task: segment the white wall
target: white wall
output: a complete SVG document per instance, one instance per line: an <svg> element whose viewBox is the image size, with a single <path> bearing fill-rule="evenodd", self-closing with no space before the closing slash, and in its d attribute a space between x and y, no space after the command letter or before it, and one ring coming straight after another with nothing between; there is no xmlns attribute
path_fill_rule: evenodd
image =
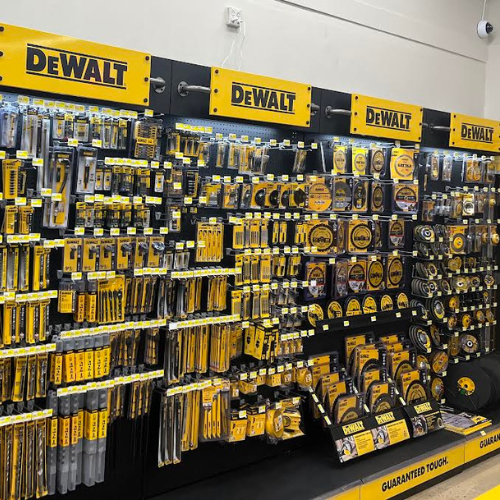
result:
<svg viewBox="0 0 500 500"><path fill-rule="evenodd" d="M435 109L455 111L481 116L484 109L487 44L476 36L475 26L481 14L482 0L144 0L3 0L2 18L3 22L149 52L155 55L206 65L220 65L228 53L234 39L236 48L226 66L238 68L242 34L225 26L225 5L233 5L242 8L246 34L240 70L310 83L316 86L349 92L355 92L418 104Z"/></svg>
<svg viewBox="0 0 500 500"><path fill-rule="evenodd" d="M500 0L489 0L486 18L491 21L495 28L489 40L486 69L485 101L484 116L493 119L500 119Z"/></svg>

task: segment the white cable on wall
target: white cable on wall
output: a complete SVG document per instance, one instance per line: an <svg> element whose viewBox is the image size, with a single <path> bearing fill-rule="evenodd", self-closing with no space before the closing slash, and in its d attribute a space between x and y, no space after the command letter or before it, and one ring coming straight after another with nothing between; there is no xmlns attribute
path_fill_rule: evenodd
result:
<svg viewBox="0 0 500 500"><path fill-rule="evenodd" d="M242 62L243 54L243 46L246 36L246 26L245 21L242 20L240 29L237 36L233 40L230 50L228 54L222 62L221 67L224 68L226 64L233 54L234 48L240 34L241 32L242 34L239 51L239 55L238 70L240 70Z"/></svg>

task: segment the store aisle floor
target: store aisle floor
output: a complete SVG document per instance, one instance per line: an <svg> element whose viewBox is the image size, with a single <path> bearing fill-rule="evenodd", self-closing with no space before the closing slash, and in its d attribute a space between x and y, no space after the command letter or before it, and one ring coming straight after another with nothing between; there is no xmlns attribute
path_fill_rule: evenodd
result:
<svg viewBox="0 0 500 500"><path fill-rule="evenodd" d="M411 500L426 500L430 499L435 500L472 500L492 489L500 484L500 454L467 469L458 475L438 484L411 497Z"/></svg>

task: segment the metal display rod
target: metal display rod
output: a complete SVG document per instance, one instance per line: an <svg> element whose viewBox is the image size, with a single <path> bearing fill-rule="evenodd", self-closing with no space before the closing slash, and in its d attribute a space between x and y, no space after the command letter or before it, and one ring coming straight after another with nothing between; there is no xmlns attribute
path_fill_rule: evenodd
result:
<svg viewBox="0 0 500 500"><path fill-rule="evenodd" d="M210 94L211 90L210 87L208 87L197 85L190 85L186 82L185 81L181 81L178 85L178 92L182 97L186 97L190 92L195 92L199 93Z"/></svg>
<svg viewBox="0 0 500 500"><path fill-rule="evenodd" d="M332 118L333 115L344 115L349 116L352 114L352 110L342 109L335 109L328 105L325 109L325 114L327 118Z"/></svg>

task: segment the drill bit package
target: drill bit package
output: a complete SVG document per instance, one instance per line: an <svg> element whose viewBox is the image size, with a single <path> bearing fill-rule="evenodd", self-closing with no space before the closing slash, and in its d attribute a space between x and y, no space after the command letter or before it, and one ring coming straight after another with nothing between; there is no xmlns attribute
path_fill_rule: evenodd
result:
<svg viewBox="0 0 500 500"><path fill-rule="evenodd" d="M52 416L47 423L47 431L46 466L46 473L47 477L46 488L50 496L56 493L57 475L58 462L57 464L58 446L58 400L56 391L49 393L47 400L47 408L52 410Z"/></svg>
<svg viewBox="0 0 500 500"><path fill-rule="evenodd" d="M65 395L58 398L58 435L57 458L57 491L61 494L66 494L69 489L70 467L71 456L73 452L71 442L71 418L70 395Z"/></svg>
<svg viewBox="0 0 500 500"><path fill-rule="evenodd" d="M295 153L294 163L293 166L293 170L292 168L293 173L301 173L305 171L307 154L307 151L303 149L297 149Z"/></svg>
<svg viewBox="0 0 500 500"><path fill-rule="evenodd" d="M90 142L90 120L88 116L84 114L79 114L74 119L74 124L73 137L82 143L86 143Z"/></svg>
<svg viewBox="0 0 500 500"><path fill-rule="evenodd" d="M71 138L73 138L74 128L73 121L74 123L74 115L70 113L66 113L61 111L53 114L52 117L52 135L53 139L60 141L66 141Z"/></svg>
<svg viewBox="0 0 500 500"><path fill-rule="evenodd" d="M77 485L77 479L79 464L79 458L82 459L78 455L78 446L80 439L79 435L80 433L80 416L79 412L80 408L80 400L81 394L73 394L63 397L69 397L70 411L70 429L69 452L69 463L68 486L68 491L74 491Z"/></svg>
<svg viewBox="0 0 500 500"><path fill-rule="evenodd" d="M19 191L21 170L24 165L23 161L15 159L6 159L2 161L2 185L3 199L8 200L14 200L20 195Z"/></svg>
<svg viewBox="0 0 500 500"><path fill-rule="evenodd" d="M38 112L36 108L27 108L22 115L21 148L22 151L26 151L31 158L36 157L37 153L38 139Z"/></svg>
<svg viewBox="0 0 500 500"><path fill-rule="evenodd" d="M44 496L48 495L47 468L47 435L48 437L47 424L51 421L45 418L40 418L35 421L35 457L34 462L35 468L34 472L35 476L34 480L35 484L36 498L40 498Z"/></svg>
<svg viewBox="0 0 500 500"><path fill-rule="evenodd" d="M95 187L95 176L97 161L97 148L79 147L77 155L76 182L75 192L78 194L93 194Z"/></svg>
<svg viewBox="0 0 500 500"><path fill-rule="evenodd" d="M40 193L43 186L44 172L49 163L50 145L50 129L51 123L50 116L48 113L39 114L39 127L38 148L37 157L43 160L42 165L38 167L37 182L37 192Z"/></svg>
<svg viewBox="0 0 500 500"><path fill-rule="evenodd" d="M125 308L125 303L123 299L124 295L125 280L125 276L119 276L106 280L98 280L97 299L97 320L100 324L120 322L124 320Z"/></svg>
<svg viewBox="0 0 500 500"><path fill-rule="evenodd" d="M159 159L160 149L160 144L162 125L162 121L157 119L146 118L135 121L133 130L134 152L134 157L140 159L152 160Z"/></svg>
<svg viewBox="0 0 500 500"><path fill-rule="evenodd" d="M73 155L73 150L70 148L57 148L52 151L48 170L46 168L47 177L45 187L52 189L51 199L44 205L44 219L43 223L44 227L65 229L67 227L70 202Z"/></svg>
<svg viewBox="0 0 500 500"><path fill-rule="evenodd" d="M253 174L265 174L267 170L268 165L270 156L269 155L269 146L262 146L260 147L256 147L250 159L250 168Z"/></svg>
<svg viewBox="0 0 500 500"><path fill-rule="evenodd" d="M172 395L172 389L163 392L161 400L160 413L158 464L159 467L166 465L179 463L181 461L182 449L182 430L185 424L185 412L187 408L185 404L185 394L181 392Z"/></svg>
<svg viewBox="0 0 500 500"><path fill-rule="evenodd" d="M15 148L17 141L17 130L19 114L19 109L9 105L4 105L0 111L0 147L11 148Z"/></svg>
<svg viewBox="0 0 500 500"><path fill-rule="evenodd" d="M214 323L211 330L210 349L210 369L217 373L224 373L230 368L230 345L231 333L230 333L232 325L224 324L215 325Z"/></svg>
<svg viewBox="0 0 500 500"><path fill-rule="evenodd" d="M214 224L202 222L197 222L197 240L198 244L196 254L196 262L220 262L223 257L223 247L224 227L223 223L218 222ZM205 242L203 246L199 244L201 241Z"/></svg>
<svg viewBox="0 0 500 500"><path fill-rule="evenodd" d="M26 422L19 422L12 425L12 443L10 488L10 492L9 496L4 498L15 499L21 499L22 495L23 477L26 471L24 469L25 450Z"/></svg>
<svg viewBox="0 0 500 500"><path fill-rule="evenodd" d="M107 405L108 399L108 389L100 389L98 392L98 421L97 444L96 454L95 477L96 484L104 481L107 432L108 422L108 409Z"/></svg>
<svg viewBox="0 0 500 500"><path fill-rule="evenodd" d="M216 143L217 148L216 161L215 167L218 168L222 168L225 166L227 157L227 153L229 148L229 143L224 141L220 141Z"/></svg>
<svg viewBox="0 0 500 500"><path fill-rule="evenodd" d="M91 390L86 393L84 437L83 442L83 455L82 482L87 486L92 486L97 482L102 482L104 474L104 463L106 444L107 420L107 389L101 389L97 390Z"/></svg>
<svg viewBox="0 0 500 500"><path fill-rule="evenodd" d="M202 390L201 403L200 428L200 441L211 441L226 440L229 438L230 422L230 381L225 379L214 379L212 385L206 387Z"/></svg>

